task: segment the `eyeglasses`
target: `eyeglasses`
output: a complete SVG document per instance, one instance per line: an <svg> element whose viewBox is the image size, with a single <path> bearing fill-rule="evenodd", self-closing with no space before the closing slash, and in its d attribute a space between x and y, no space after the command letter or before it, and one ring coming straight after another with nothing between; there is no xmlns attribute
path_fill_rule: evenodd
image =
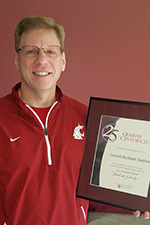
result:
<svg viewBox="0 0 150 225"><path fill-rule="evenodd" d="M54 58L60 56L63 51L61 47L56 45L49 45L45 47L40 48L36 46L32 45L26 45L28 46L24 46L20 48L16 51L18 53L20 51L24 57L37 57L35 56L39 55L41 49L44 52L47 57Z"/></svg>

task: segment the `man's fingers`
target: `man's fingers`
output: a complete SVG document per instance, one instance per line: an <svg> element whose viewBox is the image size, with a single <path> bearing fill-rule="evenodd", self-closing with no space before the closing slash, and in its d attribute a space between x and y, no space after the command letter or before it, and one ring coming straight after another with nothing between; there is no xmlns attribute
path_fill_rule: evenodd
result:
<svg viewBox="0 0 150 225"><path fill-rule="evenodd" d="M135 217L139 217L141 213L140 212L138 209L137 211L136 211L133 213Z"/></svg>
<svg viewBox="0 0 150 225"><path fill-rule="evenodd" d="M150 213L147 211L145 211L143 215L142 215L144 219L149 219L150 217Z"/></svg>

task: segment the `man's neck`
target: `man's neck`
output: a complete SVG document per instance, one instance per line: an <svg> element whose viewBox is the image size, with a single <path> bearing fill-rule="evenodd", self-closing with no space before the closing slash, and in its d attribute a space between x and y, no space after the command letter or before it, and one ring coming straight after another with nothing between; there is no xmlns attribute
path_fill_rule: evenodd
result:
<svg viewBox="0 0 150 225"><path fill-rule="evenodd" d="M28 92L24 90L25 89L21 87L18 93L19 93L19 95L22 101L27 104L31 106L39 108L43 108L51 106L55 101L55 96L56 94L54 90L52 93L45 91L36 91L35 93L35 91L28 93Z"/></svg>

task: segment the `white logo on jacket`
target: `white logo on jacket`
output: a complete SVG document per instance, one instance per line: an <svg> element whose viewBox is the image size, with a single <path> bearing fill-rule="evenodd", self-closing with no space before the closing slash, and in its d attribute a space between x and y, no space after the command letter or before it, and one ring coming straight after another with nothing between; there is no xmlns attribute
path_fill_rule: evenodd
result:
<svg viewBox="0 0 150 225"><path fill-rule="evenodd" d="M83 130L84 126L79 124L77 125L79 126L75 127L73 135L74 139L82 140L84 136L84 132L81 133L81 130Z"/></svg>
<svg viewBox="0 0 150 225"><path fill-rule="evenodd" d="M13 142L21 138L21 136L14 138L10 138L10 141Z"/></svg>

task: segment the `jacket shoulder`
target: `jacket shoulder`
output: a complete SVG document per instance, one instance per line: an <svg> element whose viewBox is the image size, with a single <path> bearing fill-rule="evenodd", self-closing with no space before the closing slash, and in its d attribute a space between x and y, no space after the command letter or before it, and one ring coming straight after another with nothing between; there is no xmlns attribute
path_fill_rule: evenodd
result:
<svg viewBox="0 0 150 225"><path fill-rule="evenodd" d="M12 108L13 103L12 96L13 95L9 94L5 96L0 99L0 114L2 114L8 111L9 109L9 112Z"/></svg>
<svg viewBox="0 0 150 225"><path fill-rule="evenodd" d="M69 107L73 109L72 110L78 111L80 113L87 114L88 108L87 106L80 102L76 100L64 95L62 99L62 102L64 105Z"/></svg>

